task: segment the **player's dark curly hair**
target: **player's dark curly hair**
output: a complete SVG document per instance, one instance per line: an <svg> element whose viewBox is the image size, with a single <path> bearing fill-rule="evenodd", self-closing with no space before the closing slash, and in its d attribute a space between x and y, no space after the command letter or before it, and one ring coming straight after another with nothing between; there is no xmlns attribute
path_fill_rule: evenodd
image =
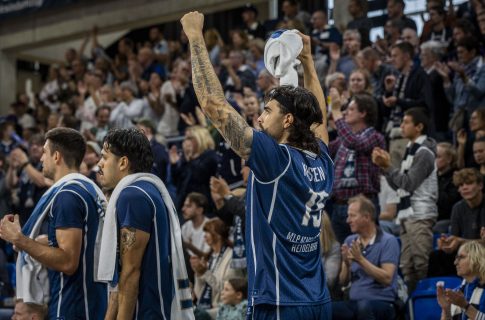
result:
<svg viewBox="0 0 485 320"><path fill-rule="evenodd" d="M144 134L139 130L134 128L124 129L115 128L110 130L104 139L103 147L118 157L126 156L129 159L130 173L150 172L153 164L153 154L151 148L150 143Z"/></svg>
<svg viewBox="0 0 485 320"><path fill-rule="evenodd" d="M290 133L288 139L287 144L297 148L310 151L317 154L320 153L320 148L316 137L310 127L315 123L322 123L323 119L323 115L316 97L307 89L300 87L294 87L285 85L276 88L269 92L266 98L266 102L273 99L279 102L281 114L292 113L294 120L292 125L289 129Z"/></svg>

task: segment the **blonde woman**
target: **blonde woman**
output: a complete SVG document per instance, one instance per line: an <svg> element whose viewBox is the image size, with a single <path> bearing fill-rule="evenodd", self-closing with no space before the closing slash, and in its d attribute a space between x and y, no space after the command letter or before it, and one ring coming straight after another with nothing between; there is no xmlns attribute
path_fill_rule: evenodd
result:
<svg viewBox="0 0 485 320"><path fill-rule="evenodd" d="M180 154L175 145L169 151L171 178L177 189L177 193L175 205L179 211L187 194L191 192L198 192L203 194L209 199L211 199L210 190L210 177L216 175L218 163L218 157L215 151L215 143L208 130L201 126L191 126L186 129L185 138L182 144L182 154ZM212 201L209 207L213 207Z"/></svg>
<svg viewBox="0 0 485 320"><path fill-rule="evenodd" d="M462 284L457 290L445 289L441 286L437 286L437 300L442 309L441 320L453 320L466 319L481 320L485 319L485 249L484 242L475 240L464 243L460 248L455 259L455 265L457 270L457 274L464 279Z"/></svg>

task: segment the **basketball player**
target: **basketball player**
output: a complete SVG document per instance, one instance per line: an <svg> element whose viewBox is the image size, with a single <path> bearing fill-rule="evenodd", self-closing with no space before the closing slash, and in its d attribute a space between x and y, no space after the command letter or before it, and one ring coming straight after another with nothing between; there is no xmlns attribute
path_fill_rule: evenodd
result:
<svg viewBox="0 0 485 320"><path fill-rule="evenodd" d="M119 258L121 270L119 274L118 292L111 294L106 319L172 319L189 320L193 319L192 303L190 296L189 285L184 264L180 228L174 206L162 182L157 176L150 174L153 162L153 157L149 141L142 132L136 129L111 129L106 136L99 165L101 177L100 182L105 189L113 189L104 224L108 225L111 217L116 220L113 226L119 229ZM101 245L101 255L103 255L104 240L112 245L112 251L116 251L116 241L104 232L108 231L104 227ZM179 293L185 289L189 293L183 301ZM105 268L104 257L100 257L99 269ZM114 266L115 261L107 261Z"/></svg>
<svg viewBox="0 0 485 320"><path fill-rule="evenodd" d="M227 102L217 77L211 65L202 34L204 16L197 12L190 12L180 20L190 43L192 67L192 77L196 94L202 109L231 146L248 164L252 170L247 189L246 240L248 256L249 298L248 319L330 319L330 300L320 259L319 232L322 211L331 189L333 181L333 164L328 154L328 135L326 127L326 113L323 93L317 78L310 51L310 38L303 35L304 48L299 58L304 66L306 89L286 86L276 88L270 92L263 113L258 119L262 132L254 131Z"/></svg>
<svg viewBox="0 0 485 320"><path fill-rule="evenodd" d="M50 285L50 300L48 306L48 319L103 319L107 307L108 285L94 281L94 254L96 237L100 218L104 213L101 190L95 186L93 182L79 173L79 168L85 154L86 144L81 134L77 130L66 128L56 128L46 132L46 142L43 148L42 163L44 176L54 181L54 185L43 195L23 229L21 231L18 215L7 215L2 220L0 228L0 237L11 243L20 251L17 261L17 297L22 299L26 303L36 303L41 305L49 298L44 291L49 288L46 283L38 283L40 273L36 268L36 263L28 265L27 261L34 259L48 269L48 285ZM44 224L35 240L28 236L39 224ZM44 230L47 235L47 241L41 241Z"/></svg>

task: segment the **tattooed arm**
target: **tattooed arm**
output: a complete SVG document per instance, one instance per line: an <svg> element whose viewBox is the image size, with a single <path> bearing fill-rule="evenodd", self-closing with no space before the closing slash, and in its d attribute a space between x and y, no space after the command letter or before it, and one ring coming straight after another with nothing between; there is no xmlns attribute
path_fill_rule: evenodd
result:
<svg viewBox="0 0 485 320"><path fill-rule="evenodd" d="M132 319L136 305L138 296L140 272L143 256L150 237L149 233L130 227L121 228L120 235L120 244L121 270L118 287L118 310L117 319ZM113 303L110 299L110 304Z"/></svg>
<svg viewBox="0 0 485 320"><path fill-rule="evenodd" d="M197 12L191 12L183 16L181 20L184 30L189 40L191 53L192 75L193 84L200 105L205 113L235 152L242 158L247 160L250 154L253 135L253 131L242 116L229 104L225 98L223 90L218 78L211 64L204 40L202 32L204 16Z"/></svg>

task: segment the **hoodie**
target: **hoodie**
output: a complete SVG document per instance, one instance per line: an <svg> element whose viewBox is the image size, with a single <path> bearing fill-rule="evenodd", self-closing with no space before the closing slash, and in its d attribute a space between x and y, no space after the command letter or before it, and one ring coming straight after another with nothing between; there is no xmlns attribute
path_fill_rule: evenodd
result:
<svg viewBox="0 0 485 320"><path fill-rule="evenodd" d="M425 220L429 219L436 220L438 213L437 207L438 191L438 186L437 169L435 164L436 154L436 141L424 135L416 138L416 143L421 143L421 147L416 151L410 168L404 173L400 169L392 167L385 172L385 176L389 184L394 190L403 189L411 194L411 206L413 210L413 214L406 219L415 220Z"/></svg>

